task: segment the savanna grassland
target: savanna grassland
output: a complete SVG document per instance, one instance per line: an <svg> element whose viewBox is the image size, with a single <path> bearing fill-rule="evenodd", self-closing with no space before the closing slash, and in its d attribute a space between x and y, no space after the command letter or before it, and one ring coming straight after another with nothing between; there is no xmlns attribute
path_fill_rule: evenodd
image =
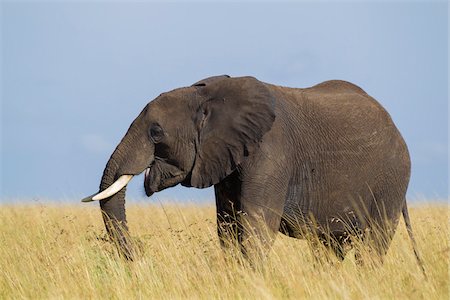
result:
<svg viewBox="0 0 450 300"><path fill-rule="evenodd" d="M424 259L428 280L425 280L417 264L403 222L399 223L399 228L383 265L377 267L370 263L361 267L356 265L351 252L342 263L328 260L316 261L305 241L292 239L279 234L268 259L253 268L229 258L221 249L217 238L215 220L215 207L205 205L181 204L128 205L127 211L131 233L142 254L135 262L128 262L119 258L111 244L107 242L99 210L97 205L59 205L36 204L32 205L0 205L0 299L84 298L99 299L299 299L449 299L449 279L448 275L449 253L449 207L445 204L426 204L411 206L410 213L419 249Z"/></svg>

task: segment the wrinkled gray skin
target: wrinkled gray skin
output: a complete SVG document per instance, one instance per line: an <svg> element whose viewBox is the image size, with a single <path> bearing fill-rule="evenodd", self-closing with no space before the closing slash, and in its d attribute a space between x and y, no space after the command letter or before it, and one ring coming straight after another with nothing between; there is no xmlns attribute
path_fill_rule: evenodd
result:
<svg viewBox="0 0 450 300"><path fill-rule="evenodd" d="M230 78L226 76L217 76L200 81L192 86L178 89L162 94L148 104L135 120L107 163L99 190L104 190L123 174L138 175L148 168L144 184L147 195L178 184L189 187L204 188L214 185L217 209L218 232L223 245L229 239L235 238L245 254L252 246L252 241L262 242L262 249L269 249L278 231L293 237L302 238L313 232L340 257L344 259L346 242L355 236L368 240L380 257L386 253L402 211L412 238L405 197L410 175L410 160L405 142L387 112L371 97L360 88L346 81L327 81L309 88L287 88L261 82L252 77ZM126 258L132 258L133 253L127 235L124 188L120 193L100 202L106 227ZM379 228L381 235L366 234Z"/></svg>

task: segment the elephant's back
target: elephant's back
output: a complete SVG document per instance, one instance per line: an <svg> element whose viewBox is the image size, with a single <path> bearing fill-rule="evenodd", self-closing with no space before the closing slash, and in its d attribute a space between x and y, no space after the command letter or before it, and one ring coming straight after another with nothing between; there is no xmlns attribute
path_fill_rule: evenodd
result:
<svg viewBox="0 0 450 300"><path fill-rule="evenodd" d="M309 88L289 88L277 86L270 86L276 98L276 115L280 115L275 120L284 131L289 140L285 141L298 149L303 149L303 152L326 153L333 155L340 153L346 153L361 160L365 164L371 155L377 155L372 164L379 165L388 159L398 160L409 166L409 154L404 140L389 114L380 103L359 87L349 82L337 80L332 80L321 83ZM294 160L299 158L293 156Z"/></svg>
<svg viewBox="0 0 450 300"><path fill-rule="evenodd" d="M322 93L340 93L351 92L363 94L367 94L364 90L355 84L352 83L347 81L341 80L328 80L308 88L302 89L309 92Z"/></svg>
<svg viewBox="0 0 450 300"><path fill-rule="evenodd" d="M353 93L357 93L363 95L368 95L365 91L357 85L347 81L341 80L328 80L307 88L288 87L276 85L265 83L266 86L274 92L277 93L287 94L293 96L297 98L301 94L332 94Z"/></svg>

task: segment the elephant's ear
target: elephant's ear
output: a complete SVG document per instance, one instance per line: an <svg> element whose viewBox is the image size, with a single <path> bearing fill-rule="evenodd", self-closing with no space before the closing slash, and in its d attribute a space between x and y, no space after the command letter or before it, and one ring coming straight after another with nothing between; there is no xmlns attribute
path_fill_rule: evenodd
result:
<svg viewBox="0 0 450 300"><path fill-rule="evenodd" d="M191 185L200 188L208 187L219 182L231 173L256 147L262 139L264 134L270 129L275 118L274 108L275 102L273 95L265 84L252 77L230 78L222 78L213 80L209 80L197 88L204 99L197 112L195 119L198 130L197 152L191 176Z"/></svg>

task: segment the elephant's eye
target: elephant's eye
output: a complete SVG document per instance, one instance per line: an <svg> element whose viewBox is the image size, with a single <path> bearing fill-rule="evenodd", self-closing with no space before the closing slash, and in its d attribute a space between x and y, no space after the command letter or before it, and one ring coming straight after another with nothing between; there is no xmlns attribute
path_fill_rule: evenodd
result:
<svg viewBox="0 0 450 300"><path fill-rule="evenodd" d="M155 144L160 142L163 138L164 136L164 132L162 128L159 125L155 124L150 127L149 134L150 138Z"/></svg>

